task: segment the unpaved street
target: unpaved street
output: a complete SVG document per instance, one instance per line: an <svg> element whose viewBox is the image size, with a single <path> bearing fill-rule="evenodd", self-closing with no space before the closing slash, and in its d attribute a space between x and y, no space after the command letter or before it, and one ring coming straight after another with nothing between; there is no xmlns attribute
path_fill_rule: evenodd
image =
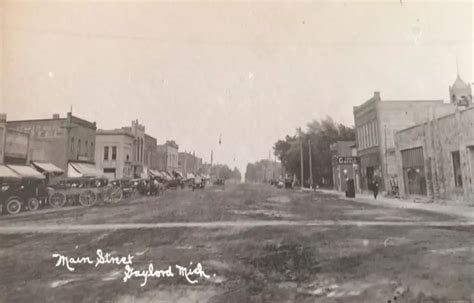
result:
<svg viewBox="0 0 474 303"><path fill-rule="evenodd" d="M17 302L471 302L474 298L474 251L473 222L460 218L422 211L391 208L348 201L327 194L276 189L270 186L241 184L219 189L211 187L193 193L189 190L168 191L161 197L143 197L126 200L116 205L102 205L90 208L73 208L33 213L26 212L16 216L1 216L0 225L0 302ZM75 258L88 256L95 262L98 248L115 256L133 256L134 269L147 270L151 262L156 270L174 267L174 277L150 277L142 287L143 278L136 277L124 282L124 264L71 264L76 270L70 271L64 266L55 267L57 260L53 253ZM178 274L175 265L192 267L200 263L208 278L196 277L198 283L192 284Z"/></svg>

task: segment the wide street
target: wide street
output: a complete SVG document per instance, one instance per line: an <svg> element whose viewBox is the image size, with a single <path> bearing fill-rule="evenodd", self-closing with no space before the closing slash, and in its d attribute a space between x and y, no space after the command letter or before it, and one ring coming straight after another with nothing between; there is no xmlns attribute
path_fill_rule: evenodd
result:
<svg viewBox="0 0 474 303"><path fill-rule="evenodd" d="M169 190L159 197L140 197L124 200L115 205L100 205L89 208L73 207L57 210L43 210L36 213L25 212L15 216L1 216L0 224L0 302L392 302L472 302L474 298L474 223L464 218L417 210L391 208L341 199L327 194L274 188L268 185L239 184L222 187L210 186L203 191ZM195 271L186 278L177 266L195 269L199 262L204 272ZM126 275L148 270L152 263L154 276L147 277ZM70 270L53 253L68 257ZM125 270L130 253L132 270ZM121 258L105 258L106 253ZM103 255L96 255L99 248Z"/></svg>

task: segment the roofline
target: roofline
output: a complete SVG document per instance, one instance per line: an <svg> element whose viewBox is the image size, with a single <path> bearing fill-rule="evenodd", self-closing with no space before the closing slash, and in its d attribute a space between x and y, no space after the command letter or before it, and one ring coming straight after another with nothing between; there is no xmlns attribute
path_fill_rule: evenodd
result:
<svg viewBox="0 0 474 303"><path fill-rule="evenodd" d="M121 135L131 137L129 138L134 138L134 136L133 135L123 131L120 131L114 132L114 130L106 131L108 130L97 130L96 132L96 136L102 136Z"/></svg>

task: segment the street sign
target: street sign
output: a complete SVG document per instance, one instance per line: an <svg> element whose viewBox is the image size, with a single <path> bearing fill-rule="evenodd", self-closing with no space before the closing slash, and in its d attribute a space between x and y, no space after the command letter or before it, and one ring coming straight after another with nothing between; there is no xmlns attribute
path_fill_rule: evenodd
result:
<svg viewBox="0 0 474 303"><path fill-rule="evenodd" d="M358 157L338 157L338 163L339 165L343 165L348 164L348 165L353 164L357 164L358 162Z"/></svg>

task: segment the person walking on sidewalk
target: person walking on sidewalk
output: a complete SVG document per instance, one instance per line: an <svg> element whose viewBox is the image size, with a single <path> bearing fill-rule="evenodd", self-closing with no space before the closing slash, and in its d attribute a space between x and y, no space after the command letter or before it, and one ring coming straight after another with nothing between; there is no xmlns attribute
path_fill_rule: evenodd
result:
<svg viewBox="0 0 474 303"><path fill-rule="evenodd" d="M377 199L379 187L379 184L377 178L374 178L373 180L372 187L374 198L375 199Z"/></svg>

